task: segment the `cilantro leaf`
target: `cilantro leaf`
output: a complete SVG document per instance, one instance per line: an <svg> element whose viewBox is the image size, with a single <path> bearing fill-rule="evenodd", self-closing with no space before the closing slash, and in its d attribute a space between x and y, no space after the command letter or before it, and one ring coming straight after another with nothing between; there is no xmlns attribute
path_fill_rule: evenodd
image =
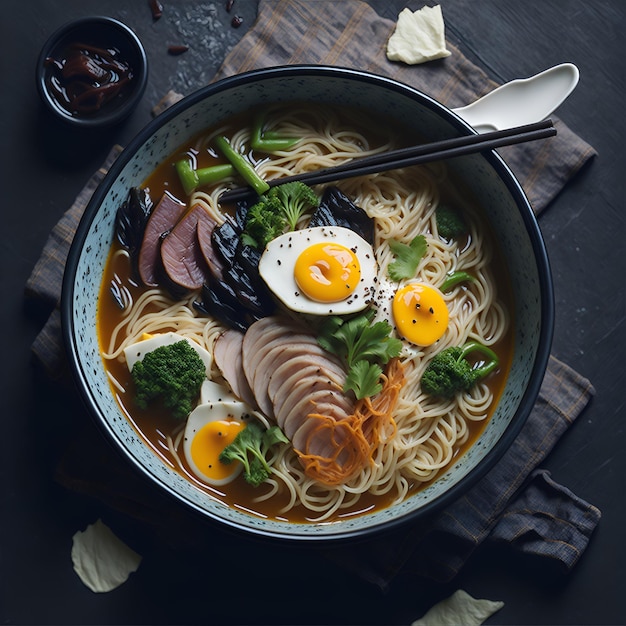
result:
<svg viewBox="0 0 626 626"><path fill-rule="evenodd" d="M356 362L350 370L343 391L352 390L358 399L375 395L383 389L380 380L382 373L382 369L379 365L369 363L365 360Z"/></svg>
<svg viewBox="0 0 626 626"><path fill-rule="evenodd" d="M344 391L352 390L358 399L375 394L377 388L376 384L382 372L382 366L392 358L399 355L402 347L401 341L390 336L392 329L388 322L382 321L371 324L373 311L368 311L347 320L336 316L327 319L318 336L318 341L322 348L336 355L345 362L348 373Z"/></svg>
<svg viewBox="0 0 626 626"><path fill-rule="evenodd" d="M393 356L397 355L401 348L401 342L397 339L389 337L391 326L385 321L379 321L372 325L364 324L362 318L353 318L341 326L335 333L335 337L341 340L346 347L345 357L350 368L359 360L374 361L379 360L384 364Z"/></svg>
<svg viewBox="0 0 626 626"><path fill-rule="evenodd" d="M388 244L396 259L388 265L388 272L391 279L397 281L415 276L419 263L427 251L427 243L424 235L417 235L409 244L405 244L396 240L390 240Z"/></svg>

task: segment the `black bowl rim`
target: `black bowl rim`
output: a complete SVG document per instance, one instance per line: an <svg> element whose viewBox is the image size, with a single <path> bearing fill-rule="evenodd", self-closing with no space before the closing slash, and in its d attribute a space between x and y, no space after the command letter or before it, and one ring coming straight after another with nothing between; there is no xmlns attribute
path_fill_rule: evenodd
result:
<svg viewBox="0 0 626 626"><path fill-rule="evenodd" d="M499 175L516 201L531 242L539 271L541 306L541 326L537 352L528 386L521 399L518 409L503 434L478 465L437 499L397 519L386 520L376 525L329 534L286 533L242 525L222 518L191 502L155 477L119 443L118 439L100 415L96 400L84 383L84 376L77 358L77 347L72 318L73 278L86 235L101 203L111 185L139 147L161 126L201 100L215 93L262 79L288 76L335 77L354 79L380 85L407 95L443 115L464 134L472 134L477 132L447 107L417 89L393 79L361 70L332 66L299 64L253 70L222 79L183 98L146 125L135 137L114 163L92 196L80 221L69 252L64 275L61 302L62 333L71 369L81 396L93 418L115 448L148 478L176 500L202 516L245 535L291 543L304 541L336 543L362 539L384 534L433 515L463 495L492 469L510 447L525 424L539 394L551 352L555 316L553 283L547 250L535 215L529 201L516 177L497 152L482 153Z"/></svg>
<svg viewBox="0 0 626 626"><path fill-rule="evenodd" d="M36 84L38 92L47 109L57 118L70 125L82 128L100 128L110 126L121 121L130 115L144 94L147 85L149 72L147 55L144 46L136 33L126 24L115 18L102 15L81 17L63 24L49 36L40 51L36 64ZM87 117L74 116L56 105L46 85L46 77L45 60L61 40L74 30L78 30L85 25L101 24L112 27L125 37L137 52L139 60L139 66L134 68L136 81L135 86L124 102L109 113Z"/></svg>

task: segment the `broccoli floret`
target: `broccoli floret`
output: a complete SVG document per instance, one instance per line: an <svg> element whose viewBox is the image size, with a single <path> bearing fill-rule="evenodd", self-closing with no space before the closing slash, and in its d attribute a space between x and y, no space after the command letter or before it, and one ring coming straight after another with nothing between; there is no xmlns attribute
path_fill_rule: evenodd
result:
<svg viewBox="0 0 626 626"><path fill-rule="evenodd" d="M438 234L445 239L453 239L459 237L467 232L467 225L458 211L446 205L442 204L437 207L435 214Z"/></svg>
<svg viewBox="0 0 626 626"><path fill-rule="evenodd" d="M135 387L135 403L141 408L146 409L153 401L160 400L164 406L171 410L173 416L178 419L185 419L192 410L199 394L201 386L206 377L206 366L198 354L185 339L169 345L161 346L146 354L142 360L134 364L131 374Z"/></svg>
<svg viewBox="0 0 626 626"><path fill-rule="evenodd" d="M283 212L291 231L295 230L299 218L309 209L317 207L319 203L319 199L313 190L303 182L299 181L292 181L273 187L267 194L269 198L274 197L280 200Z"/></svg>
<svg viewBox="0 0 626 626"><path fill-rule="evenodd" d="M489 348L473 340L461 347L450 347L437 354L431 361L422 375L421 382L422 390L429 395L447 398L453 397L457 392L469 390L475 383L496 369L499 363L498 356ZM483 365L476 367L471 365L466 358L471 352L478 352L482 354L488 359Z"/></svg>
<svg viewBox="0 0 626 626"><path fill-rule="evenodd" d="M261 250L265 248L268 242L282 234L288 226L290 230L295 230L298 220L307 209L317 207L319 200L314 191L304 183L297 181L292 181L274 187L259 197L259 201L248 210L245 227L241 240L245 244Z"/></svg>
<svg viewBox="0 0 626 626"><path fill-rule="evenodd" d="M235 461L240 461L244 467L244 478L250 484L256 487L266 480L272 471L267 461L267 455L271 447L279 442L288 443L287 439L278 426L273 426L266 430L256 421L249 423L221 453L219 459L221 463L229 464Z"/></svg>
<svg viewBox="0 0 626 626"><path fill-rule="evenodd" d="M279 198L265 194L247 212L245 229L242 234L242 243L258 249L263 250L269 241L282 234L286 225L286 219L282 208L282 204Z"/></svg>

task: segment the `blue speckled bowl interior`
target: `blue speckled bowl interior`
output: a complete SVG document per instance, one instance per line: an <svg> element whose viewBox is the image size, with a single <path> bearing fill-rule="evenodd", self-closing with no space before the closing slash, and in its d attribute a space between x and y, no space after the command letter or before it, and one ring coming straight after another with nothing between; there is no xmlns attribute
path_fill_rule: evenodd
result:
<svg viewBox="0 0 626 626"><path fill-rule="evenodd" d="M80 391L96 420L123 455L151 480L185 504L213 519L251 533L279 538L332 540L360 536L411 521L456 499L486 473L506 451L522 427L536 399L547 363L553 329L553 298L549 266L541 235L526 197L505 163L494 153L457 158L450 164L478 199L502 243L514 287L515 307L515 351L510 375L495 414L476 444L432 485L398 505L374 513L339 522L307 525L265 520L225 506L205 495L179 474L167 467L144 443L122 413L111 391L99 352L95 323L101 278L112 238L115 213L131 186L140 185L153 169L191 136L229 116L266 102L302 100L358 105L380 114L382 120L391 117L408 122L430 141L474 132L461 120L437 102L419 92L391 80L356 71L316 66L292 66L255 71L223 80L184 99L149 124L124 151L94 195L81 222L70 253L64 281L62 308L65 343Z"/></svg>

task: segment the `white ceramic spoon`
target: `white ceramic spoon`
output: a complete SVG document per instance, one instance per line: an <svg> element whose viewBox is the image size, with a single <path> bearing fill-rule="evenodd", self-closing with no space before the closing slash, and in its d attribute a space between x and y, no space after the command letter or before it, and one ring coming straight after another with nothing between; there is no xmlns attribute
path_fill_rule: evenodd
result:
<svg viewBox="0 0 626 626"><path fill-rule="evenodd" d="M480 133L504 129L537 122L547 118L569 95L577 85L579 78L578 68L569 62L552 67L529 78L514 80L499 87L470 104L453 110L458 115Z"/></svg>

